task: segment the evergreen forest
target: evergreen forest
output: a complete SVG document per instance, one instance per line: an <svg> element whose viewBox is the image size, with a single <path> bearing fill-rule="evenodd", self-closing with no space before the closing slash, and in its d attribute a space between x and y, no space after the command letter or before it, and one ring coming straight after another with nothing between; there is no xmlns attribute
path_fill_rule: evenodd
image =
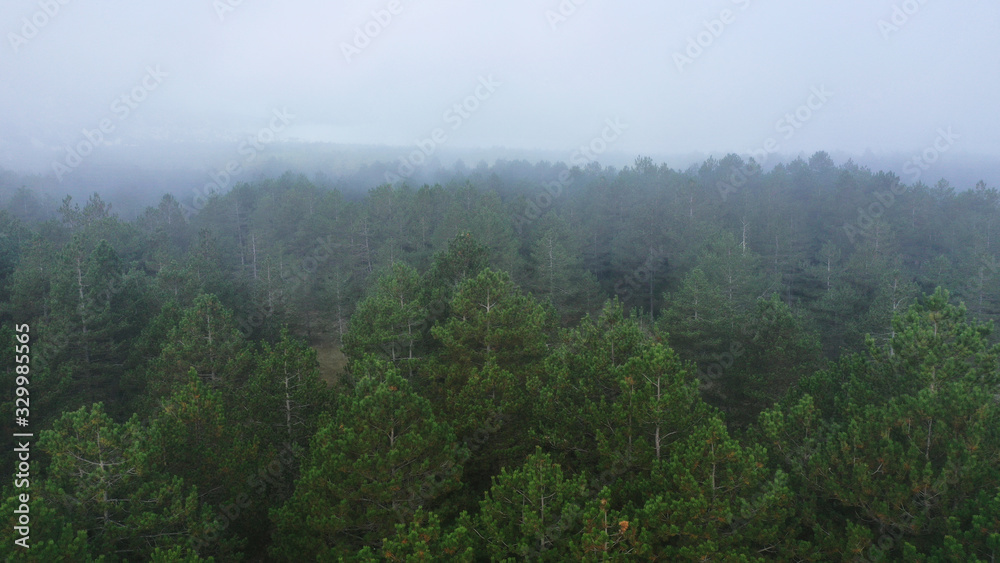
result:
<svg viewBox="0 0 1000 563"><path fill-rule="evenodd" d="M360 180L289 173L242 182L195 205L171 194L127 217L97 185L92 196L53 202L5 173L0 201L0 295L4 476L0 557L10 562L399 561L832 561L993 562L1000 560L1000 337L1000 193L983 182L968 187L872 170L819 153L769 168L731 154L680 171L642 156L623 168L514 160L453 167L436 182ZM17 436L31 431L29 476L17 477ZM30 511L30 550L19 547L18 514Z"/></svg>

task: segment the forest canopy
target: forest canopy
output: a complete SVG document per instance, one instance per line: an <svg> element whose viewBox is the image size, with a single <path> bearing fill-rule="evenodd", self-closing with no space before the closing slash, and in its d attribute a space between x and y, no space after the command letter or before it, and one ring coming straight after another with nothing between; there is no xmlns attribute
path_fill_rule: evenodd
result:
<svg viewBox="0 0 1000 563"><path fill-rule="evenodd" d="M579 561L996 561L1000 553L1000 349L993 323L1000 318L1000 192L982 183L962 190L942 180L931 186L818 154L767 170L734 154L681 171L642 156L623 169L511 161L457 168L445 183L368 185L362 194L294 173L238 185L195 208L169 194L134 218L122 218L99 192L80 202L68 196L57 207L4 175L0 215L0 363L15 373L15 326L31 326L31 550L17 549L15 465L5 463L3 557L31 561L440 561L510 560ZM7 377L3 398L5 451L15 451L15 378Z"/></svg>

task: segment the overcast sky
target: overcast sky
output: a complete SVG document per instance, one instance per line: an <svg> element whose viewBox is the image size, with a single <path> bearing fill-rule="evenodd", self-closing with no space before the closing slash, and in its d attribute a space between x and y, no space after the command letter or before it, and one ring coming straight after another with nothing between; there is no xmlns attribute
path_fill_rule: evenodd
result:
<svg viewBox="0 0 1000 563"><path fill-rule="evenodd" d="M920 151L932 145L950 126L957 151L1000 156L1000 3L995 0L716 0L712 1L508 0L194 0L148 1L10 0L0 5L0 108L0 149L27 145L50 150L80 141L83 129L112 125L104 142L141 143L143 139L231 139L275 125L277 138L410 146L435 134L451 148L494 147L571 151L601 136L616 119L622 132L614 137L613 150L637 154L689 153L693 151L750 153L770 142L780 151ZM287 126L274 112L283 110Z"/></svg>

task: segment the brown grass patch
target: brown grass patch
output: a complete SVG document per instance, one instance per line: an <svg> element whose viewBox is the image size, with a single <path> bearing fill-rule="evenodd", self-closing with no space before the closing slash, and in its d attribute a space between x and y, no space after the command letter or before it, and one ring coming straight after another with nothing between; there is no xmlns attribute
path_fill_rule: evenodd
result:
<svg viewBox="0 0 1000 563"><path fill-rule="evenodd" d="M345 373L348 361L346 356L341 352L336 339L331 340L312 342L311 346L316 350L320 376L329 386L333 386L339 382L341 376Z"/></svg>

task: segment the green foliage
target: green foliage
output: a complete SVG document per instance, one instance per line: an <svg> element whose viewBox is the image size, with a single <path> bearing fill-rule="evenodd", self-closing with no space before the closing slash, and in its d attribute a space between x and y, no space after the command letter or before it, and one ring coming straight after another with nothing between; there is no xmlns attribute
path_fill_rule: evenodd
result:
<svg viewBox="0 0 1000 563"><path fill-rule="evenodd" d="M981 183L971 190L916 184L817 154L766 170L733 154L680 172L642 157L622 169L502 160L470 169L460 164L446 185L384 184L380 165L362 167L355 176L310 180L294 173L237 185L194 214L170 195L126 222L99 196L54 205L0 173L7 197L0 215L0 308L3 366L30 365L31 430L41 436L31 456L32 549L18 552L13 525L21 489L6 486L2 501L8 525L0 555L5 560L70 561L406 560L994 561L1000 553L1000 349L989 321L1000 319L999 192ZM15 351L10 338L14 324L30 324L30 351ZM13 417L14 380L10 377L1 411ZM877 218L857 215L877 200L885 209Z"/></svg>
<svg viewBox="0 0 1000 563"><path fill-rule="evenodd" d="M571 545L570 550L571 556L574 560L587 561L633 561L644 551L638 538L639 529L637 523L623 512L610 509L609 498L612 492L606 488L601 491L596 500L592 500L584 507L581 517L582 528L579 535Z"/></svg>
<svg viewBox="0 0 1000 563"><path fill-rule="evenodd" d="M780 473L772 477L765 464L766 452L762 446L743 447L729 436L722 421L714 416L691 433L678 445L675 455L661 464L661 469L655 477L664 480L659 489L664 492L649 499L637 516L643 525L639 536L646 550L671 559L696 561L716 553L724 553L732 560L758 560L758 553L776 550L790 522L792 495Z"/></svg>
<svg viewBox="0 0 1000 563"><path fill-rule="evenodd" d="M343 352L350 357L359 358L368 352L388 359L411 377L426 352L429 326L427 322L429 312L423 301L424 290L421 278L415 269L402 263L392 265L391 270L380 276L364 300L359 303L351 319L348 331L344 338Z"/></svg>
<svg viewBox="0 0 1000 563"><path fill-rule="evenodd" d="M30 499L28 503L21 503L20 495L26 490L7 488L4 501L0 507L7 516L0 546L0 556L6 561L23 561L34 563L63 562L67 563L105 561L104 557L98 553L96 559L88 548L87 532L85 528L76 529L68 519L51 505L48 499L38 490L28 492ZM24 513L24 504L28 506L27 514L30 518L26 549L14 542L24 537L14 528L19 525L17 509Z"/></svg>
<svg viewBox="0 0 1000 563"><path fill-rule="evenodd" d="M51 310L34 324L44 336L37 356L46 391L45 400L62 402L70 409L96 401L104 401L116 408L121 398L120 391L124 369L123 357L138 330L148 319L148 305L145 299L144 281L139 273L127 271L119 255L106 240L99 240L88 253L89 244L84 236L77 234L61 251L52 270L48 295L43 300ZM115 408L114 414L121 418L128 416Z"/></svg>
<svg viewBox="0 0 1000 563"><path fill-rule="evenodd" d="M450 368L483 367L490 359L505 368L523 367L542 358L546 348L547 330L551 327L544 311L530 296L523 295L512 282L508 274L486 269L473 278L469 278L459 285L450 304L451 314L447 320L432 329L432 334L443 346L441 357L447 359Z"/></svg>
<svg viewBox="0 0 1000 563"><path fill-rule="evenodd" d="M169 393L173 387L186 381L189 370L193 369L198 377L210 388L222 391L226 400L234 401L237 389L245 384L252 355L241 334L234 325L231 314L214 295L200 295L193 306L184 311L178 325L169 331L159 357L151 366L147 386L153 397L161 397Z"/></svg>
<svg viewBox="0 0 1000 563"><path fill-rule="evenodd" d="M566 477L558 464L554 463L549 455L536 451L518 469L511 471L504 469L493 481L493 485L480 503L480 510L474 518L464 515L460 520L461 525L471 528L481 540L483 553L492 560L525 559L548 561L564 561L569 557L572 535L580 523L582 506L587 496L584 476Z"/></svg>
<svg viewBox="0 0 1000 563"><path fill-rule="evenodd" d="M543 445L561 453L561 461L565 466L577 468L594 466L597 462L596 441L587 406L613 401L619 392L618 370L633 357L644 350L649 338L640 325L636 315L626 316L622 304L617 299L606 302L600 315L596 319L586 316L577 327L564 331L559 343L545 361L544 368L529 383L529 389L539 397L535 404L532 418L536 421L535 436Z"/></svg>
<svg viewBox="0 0 1000 563"><path fill-rule="evenodd" d="M151 554L150 563L172 563L176 562L183 563L214 563L215 557L201 558L195 551L180 547L176 547L169 550L158 548Z"/></svg>
<svg viewBox="0 0 1000 563"><path fill-rule="evenodd" d="M367 562L386 561L439 561L444 560L470 563L476 559L469 530L460 525L450 532L443 530L439 516L433 512L429 512L420 508L413 515L411 520L406 524L396 524L396 535L387 537L380 548L376 550L370 547L363 548L356 559ZM374 557L376 552L380 557Z"/></svg>
<svg viewBox="0 0 1000 563"><path fill-rule="evenodd" d="M186 482L197 486L203 502L216 505L241 493L239 476L249 474L259 453L257 440L240 432L240 426L233 424L227 415L220 393L213 390L197 376L192 368L187 384L178 387L163 402L160 410L151 422L147 436L146 463L165 473L183 477Z"/></svg>
<svg viewBox="0 0 1000 563"><path fill-rule="evenodd" d="M819 340L807 330L804 320L773 294L769 300L758 300L753 308L747 312L740 324L744 327L733 360L733 369L730 377L723 373L726 392L731 401L723 409L743 427L761 411L783 398L788 391L796 385L802 376L811 374L822 366Z"/></svg>
<svg viewBox="0 0 1000 563"><path fill-rule="evenodd" d="M882 349L869 340L869 354L844 361L834 373L844 374L839 379L822 373L812 382L811 390L827 390L838 397L825 420L808 395L762 416L762 430L782 455L779 459L817 499L816 513L831 521L824 525L869 531L868 539L843 545L867 550L884 530L897 530L890 552L900 557L904 539L913 550L925 545L948 546L947 537L971 528L978 515L990 511L990 495L981 494L1000 486L1000 437L995 422L1000 416L994 395L1000 381L998 348L987 345L988 327L966 321L964 308L948 304L948 293L940 290L895 320L896 335ZM990 527L982 527L967 540L978 549L989 550ZM960 552L948 547L932 547L938 554L957 557ZM857 514L856 519L844 520L842 514Z"/></svg>
<svg viewBox="0 0 1000 563"><path fill-rule="evenodd" d="M460 487L461 463L467 454L458 444L449 426L436 420L428 402L414 393L408 382L392 369L381 378L365 377L359 381L353 394L342 399L333 418L318 431L312 441L310 454L291 498L284 506L272 510L271 516L277 529L272 554L280 560L346 555L366 546L374 547L400 523L407 522L417 509Z"/></svg>
<svg viewBox="0 0 1000 563"><path fill-rule="evenodd" d="M429 293L429 301L434 302L440 301L449 302L454 292L462 282L477 275L483 270L489 266L489 249L483 245L468 231L457 235L448 244L447 251L437 253L425 276L427 289Z"/></svg>
<svg viewBox="0 0 1000 563"><path fill-rule="evenodd" d="M563 317L570 319L578 319L593 309L598 302L599 289L595 278L585 270L582 260L574 247L569 227L562 222L545 231L532 245L530 253L530 270L528 286L538 299L550 302Z"/></svg>
<svg viewBox="0 0 1000 563"><path fill-rule="evenodd" d="M44 495L60 511L75 530L86 530L88 546L92 554L123 554L129 557L148 557L155 548L194 547L197 539L211 527L209 508L199 501L197 491L178 477L160 473L149 463L146 436L135 418L122 425L116 424L105 414L101 404L62 415L51 430L43 432L37 446L50 457L48 476L43 485ZM232 551L234 543L229 541L212 546L217 554Z"/></svg>
<svg viewBox="0 0 1000 563"><path fill-rule="evenodd" d="M672 350L658 343L649 345L614 372L618 389L611 398L603 398L598 402L587 402L583 410L586 427L592 432L599 458L595 467L606 476L613 476L616 505L630 501L639 502L648 496L657 467L671 457L676 443L688 435L711 414L711 409L702 401L695 383Z"/></svg>
<svg viewBox="0 0 1000 563"><path fill-rule="evenodd" d="M257 356L255 368L245 391L246 415L253 424L253 434L261 438L264 443L294 445L302 449L307 448L309 441L317 430L321 413L329 407L332 399L326 386L319 378L316 351L293 338L287 329L282 329L280 341L272 345L264 343Z"/></svg>
<svg viewBox="0 0 1000 563"><path fill-rule="evenodd" d="M706 365L711 361L712 355L728 349L727 342L732 336L735 311L728 303L721 287L712 283L701 268L695 268L687 274L679 291L666 297L669 307L658 322L659 329L668 335L669 343L685 357L697 362L701 365Z"/></svg>
<svg viewBox="0 0 1000 563"><path fill-rule="evenodd" d="M533 406L532 397L525 392L529 381L539 373L546 353L550 319L543 308L530 296L523 295L514 285L507 274L487 269L459 284L452 300L448 319L430 329L442 349L425 369L426 386L438 412L453 426L460 439L467 441L489 420L502 419L502 426L490 434L489 445L479 452L469 465L473 481L480 487L501 467L521 459L533 449L530 440L530 413Z"/></svg>

